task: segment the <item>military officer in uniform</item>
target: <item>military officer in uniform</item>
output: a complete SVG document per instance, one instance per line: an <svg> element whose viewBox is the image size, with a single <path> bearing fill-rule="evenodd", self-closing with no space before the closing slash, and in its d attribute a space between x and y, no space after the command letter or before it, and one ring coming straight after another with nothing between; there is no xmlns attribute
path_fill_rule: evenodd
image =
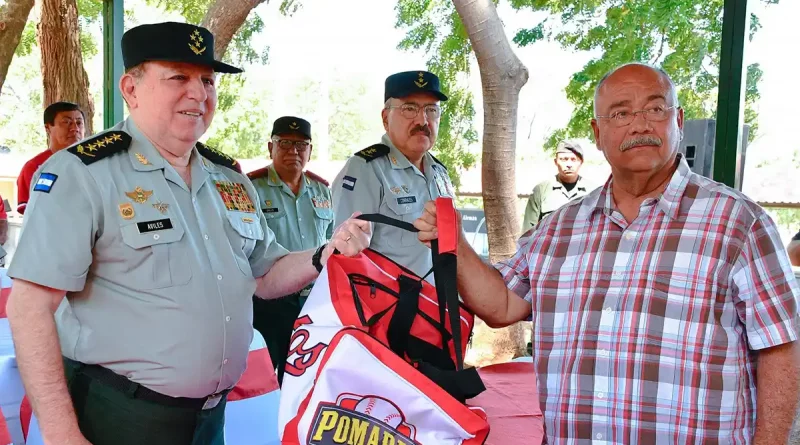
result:
<svg viewBox="0 0 800 445"><path fill-rule="evenodd" d="M304 170L313 149L310 122L297 117L285 116L274 121L270 142L268 146L272 164L248 174L258 194L258 203L278 243L290 251L299 251L317 248L327 242L333 231L333 211L329 183L316 174ZM284 368L294 323L311 289L310 285L299 292L277 299L269 300L253 297L253 325L264 337L277 372L278 381L282 383Z"/></svg>
<svg viewBox="0 0 800 445"><path fill-rule="evenodd" d="M355 211L366 213L378 213L411 223L420 216L425 202L441 196L456 197L446 167L429 153L436 141L441 114L440 101L447 101L447 96L440 91L440 80L435 74L424 71L410 71L390 75L385 82L385 104L381 114L385 132L380 143L361 150L349 159L332 184L335 223L343 221ZM432 266L431 255L427 247L418 241L416 234L386 225L376 224L370 247L424 277ZM433 273L426 278L433 283Z"/></svg>
<svg viewBox="0 0 800 445"><path fill-rule="evenodd" d="M261 210L255 190L234 159L197 143L212 121L216 105L215 72L234 73L242 71L213 59L213 35L204 28L173 22L138 26L122 35L122 53L126 71L119 84L131 116L114 127L50 157L35 176L21 239L9 275L15 279L8 308L20 371L46 443L62 445L222 445L225 399L244 371L252 335L252 294L269 300L298 291L314 279L335 248L345 255L355 255L369 243L369 223L345 220L325 247L291 254L277 243Z"/></svg>
<svg viewBox="0 0 800 445"><path fill-rule="evenodd" d="M583 148L578 144L563 140L558 146L555 155L554 162L558 170L557 175L536 185L528 201L523 218L522 233L526 232L535 226L542 218L570 201L581 198L594 189L579 173L584 157Z"/></svg>

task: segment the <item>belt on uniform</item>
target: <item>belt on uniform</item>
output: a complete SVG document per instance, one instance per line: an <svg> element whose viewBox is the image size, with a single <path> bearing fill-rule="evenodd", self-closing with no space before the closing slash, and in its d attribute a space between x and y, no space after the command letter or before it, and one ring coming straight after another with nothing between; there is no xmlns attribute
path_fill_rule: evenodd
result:
<svg viewBox="0 0 800 445"><path fill-rule="evenodd" d="M205 410L214 408L230 392L230 388L202 398L173 397L159 393L132 381L127 378L99 365L89 365L63 357L65 362L77 368L76 372L96 380L103 384L126 394L130 394L133 398L153 402L165 406L198 410Z"/></svg>

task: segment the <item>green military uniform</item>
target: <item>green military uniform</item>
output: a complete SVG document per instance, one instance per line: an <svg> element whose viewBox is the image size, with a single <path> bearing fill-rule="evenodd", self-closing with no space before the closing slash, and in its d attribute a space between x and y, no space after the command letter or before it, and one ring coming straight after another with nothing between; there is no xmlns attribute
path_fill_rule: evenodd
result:
<svg viewBox="0 0 800 445"><path fill-rule="evenodd" d="M332 187L335 221L336 226L349 218L353 212L378 213L411 223L421 215L426 202L441 196L455 197L455 192L445 167L428 152L423 157L423 172L415 166L391 143L388 135L384 135L379 144L361 151L349 159L334 181ZM383 224L374 224L370 248L383 254L421 276L426 275L432 266L430 249L418 240L417 234ZM426 278L432 283L434 278L432 274Z"/></svg>
<svg viewBox="0 0 800 445"><path fill-rule="evenodd" d="M170 166L131 118L110 129L52 156L37 172L10 276L67 292L55 316L69 389L83 435L94 445L154 445L223 444L225 393L237 383L245 368L253 331L251 298L256 288L256 277L262 277L287 251L277 243L257 202L258 194L233 159L199 144L190 152L191 187ZM140 26L127 32L127 46L146 41L164 51L165 42L178 41L172 51L182 51L190 35L213 48L213 37L207 30L190 25L172 23ZM221 70L211 56L197 60ZM126 57L126 69L141 62Z"/></svg>
<svg viewBox="0 0 800 445"><path fill-rule="evenodd" d="M324 244L331 238L334 229L331 195L328 185L322 178L309 172L304 173L301 185L297 195L281 179L272 165L248 174L258 194L259 204L270 228L274 233L279 244L291 251L299 251L315 249ZM310 290L310 286L300 292L279 299L265 300L254 297L254 310L253 325L265 338L273 364L276 366L279 382L282 382L285 363L295 322Z"/></svg>
<svg viewBox="0 0 800 445"><path fill-rule="evenodd" d="M572 200L581 198L594 189L584 178L579 177L577 182L573 188L569 190L561 183L556 175L554 177L537 184L528 200L524 215L522 229L523 233L535 226L544 217Z"/></svg>

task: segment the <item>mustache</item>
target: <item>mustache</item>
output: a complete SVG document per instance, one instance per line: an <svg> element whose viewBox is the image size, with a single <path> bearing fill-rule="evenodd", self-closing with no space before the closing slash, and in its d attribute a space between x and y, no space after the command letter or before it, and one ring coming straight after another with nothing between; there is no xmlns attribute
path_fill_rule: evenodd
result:
<svg viewBox="0 0 800 445"><path fill-rule="evenodd" d="M413 130L412 128L411 134L412 136L418 133L423 133L427 136L430 136L430 128L426 125L416 125Z"/></svg>
<svg viewBox="0 0 800 445"><path fill-rule="evenodd" d="M661 138L651 135L645 135L643 136L638 136L632 139L625 141L620 145L619 149L623 152L635 147L640 146L661 146L662 142Z"/></svg>

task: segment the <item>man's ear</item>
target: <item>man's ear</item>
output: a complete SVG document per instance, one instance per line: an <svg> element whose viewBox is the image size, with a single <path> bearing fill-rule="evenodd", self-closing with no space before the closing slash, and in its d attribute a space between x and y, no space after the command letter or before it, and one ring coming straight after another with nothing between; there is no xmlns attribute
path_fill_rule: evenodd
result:
<svg viewBox="0 0 800 445"><path fill-rule="evenodd" d="M385 108L382 111L382 119L383 125L385 130L388 131L388 114L390 110Z"/></svg>
<svg viewBox="0 0 800 445"><path fill-rule="evenodd" d="M138 105L138 101L136 93L136 79L131 75L126 73L121 76L119 83L119 88L124 99L130 109L135 109Z"/></svg>
<svg viewBox="0 0 800 445"><path fill-rule="evenodd" d="M270 141L268 144L268 151L270 159L273 159L273 153L272 155L273 147L273 142Z"/></svg>

